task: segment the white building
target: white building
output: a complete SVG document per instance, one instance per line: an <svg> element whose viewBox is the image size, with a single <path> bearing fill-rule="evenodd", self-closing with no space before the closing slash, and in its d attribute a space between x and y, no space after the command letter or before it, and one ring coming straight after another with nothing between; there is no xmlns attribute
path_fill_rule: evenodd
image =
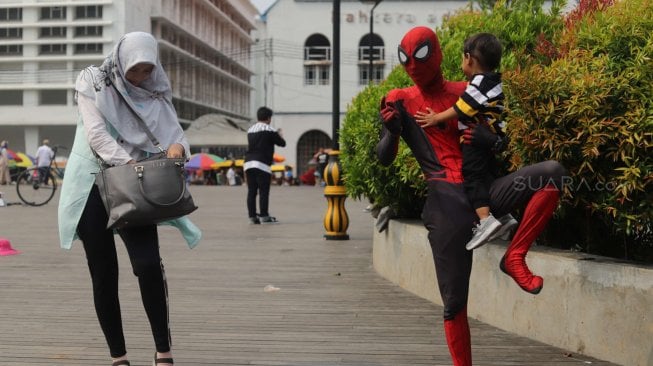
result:
<svg viewBox="0 0 653 366"><path fill-rule="evenodd" d="M8 140L12 149L33 154L43 138L49 138L51 143L68 147L72 145L77 113L74 103L74 82L80 70L91 64L99 65L123 34L132 31L150 31L159 41L161 61L169 76L173 90L173 101L183 124L188 125L203 115L204 121L214 119L245 128L251 120L252 72L250 53L258 10L247 0L0 0L0 117L0 140Z"/></svg>
<svg viewBox="0 0 653 366"><path fill-rule="evenodd" d="M333 86L332 65L333 30L332 16L333 2L329 0L278 0L261 16L264 24L252 57L258 61L256 71L258 77L255 85L257 102L274 110L273 126L282 130L288 146L275 150L287 158L286 163L295 167L299 173L306 170L308 161L319 147L332 147L332 90ZM443 16L469 4L468 0L436 1L418 1L383 0L374 10L373 45L374 81L383 80L397 63L397 48L402 37L409 29L420 25L435 28L441 24ZM368 83L370 16L372 4L355 1L342 1L340 19L340 111L343 116L348 104Z"/></svg>

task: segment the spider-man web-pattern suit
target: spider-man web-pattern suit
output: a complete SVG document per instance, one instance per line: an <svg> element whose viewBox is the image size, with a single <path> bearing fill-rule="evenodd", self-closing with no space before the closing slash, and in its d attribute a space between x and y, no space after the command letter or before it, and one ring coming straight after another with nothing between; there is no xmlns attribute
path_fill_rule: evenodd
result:
<svg viewBox="0 0 653 366"><path fill-rule="evenodd" d="M466 309L473 252L465 250L465 245L471 238L473 225L478 219L463 190L462 159L459 131L455 120L447 122L444 128L433 127L423 128L415 122L414 114L429 107L436 113L446 110L453 105L466 88L466 82L452 82L444 80L441 70L442 53L436 33L427 27L415 27L403 37L399 49L399 58L415 86L391 90L381 102L380 114L383 125L381 139L377 146L377 154L381 164L390 165L395 158L400 137L407 143L420 165L428 185L428 194L422 214L434 258L438 283L444 306L444 330L454 366L467 366L472 364L470 335ZM547 161L522 168L511 174L493 180L490 190L490 209L497 218L517 208L524 208L520 224L500 263L500 267L525 291L535 294L544 286L542 278L531 273L526 264L525 257L531 245L547 224L557 204L565 170L557 161ZM464 137L464 142L484 147L494 146L497 136L477 127Z"/></svg>

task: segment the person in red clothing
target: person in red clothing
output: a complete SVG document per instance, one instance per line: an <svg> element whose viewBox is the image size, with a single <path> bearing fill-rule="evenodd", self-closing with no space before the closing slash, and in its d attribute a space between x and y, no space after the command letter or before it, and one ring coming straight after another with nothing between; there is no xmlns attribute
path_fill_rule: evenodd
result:
<svg viewBox="0 0 653 366"><path fill-rule="evenodd" d="M390 91L381 101L380 114L383 125L380 141L377 145L377 156L383 165L390 165L396 156L400 137L408 145L420 165L428 186L428 193L422 215L434 257L436 275L444 307L444 331L454 366L472 366L471 342L467 315L467 303L473 253L466 250L465 245L472 236L472 228L477 218L463 188L462 157L460 143L461 133L454 118L441 126L423 127L414 120L417 112L431 110L437 113L452 107L465 90L467 83L446 81L441 72L442 53L436 33L428 27L415 27L405 34L399 46L399 59L415 85ZM525 257L534 240L544 229L557 205L565 171L564 167L556 161L547 161L522 168L506 176L494 178L490 187L490 209L498 215L506 215L515 209L525 207L520 225L499 264L501 270L510 276L524 290L533 294L539 293L543 286L542 278L531 273L526 264ZM465 143L482 148L493 148L498 137L483 125L479 125L462 135Z"/></svg>

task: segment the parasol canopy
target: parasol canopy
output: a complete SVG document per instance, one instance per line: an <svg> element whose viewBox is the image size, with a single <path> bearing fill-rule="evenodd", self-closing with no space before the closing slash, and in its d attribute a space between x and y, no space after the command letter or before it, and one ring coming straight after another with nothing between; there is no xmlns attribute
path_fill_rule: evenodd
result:
<svg viewBox="0 0 653 366"><path fill-rule="evenodd" d="M16 162L20 162L21 158L17 158L17 153L14 151L8 148L5 149L7 156L9 160L13 160Z"/></svg>
<svg viewBox="0 0 653 366"><path fill-rule="evenodd" d="M244 163L244 159L238 159L236 160L227 160L220 162L215 163L211 165L211 168L214 169L229 168L234 162L235 167L242 167Z"/></svg>
<svg viewBox="0 0 653 366"><path fill-rule="evenodd" d="M283 155L276 153L274 153L273 157L273 161L276 163L280 163L285 161L285 157Z"/></svg>
<svg viewBox="0 0 653 366"><path fill-rule="evenodd" d="M281 164L273 164L271 167L271 171L274 172L285 172L286 166Z"/></svg>
<svg viewBox="0 0 653 366"><path fill-rule="evenodd" d="M23 167L27 168L32 166L34 163L34 159L22 152L16 152L15 154L15 158L13 159L15 163L15 166L19 167Z"/></svg>
<svg viewBox="0 0 653 366"><path fill-rule="evenodd" d="M186 162L185 167L186 169L195 170L208 170L212 169L212 165L216 163L223 162L226 160L214 154L204 153L197 153L190 156L189 162Z"/></svg>

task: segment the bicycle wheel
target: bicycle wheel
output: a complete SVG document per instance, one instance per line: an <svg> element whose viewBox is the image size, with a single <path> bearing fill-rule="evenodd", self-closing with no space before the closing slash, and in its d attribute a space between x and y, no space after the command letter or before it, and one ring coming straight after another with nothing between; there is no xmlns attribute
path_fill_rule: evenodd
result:
<svg viewBox="0 0 653 366"><path fill-rule="evenodd" d="M49 202L53 197L57 188L57 183L52 172L50 170L46 179L40 179L38 168L31 168L21 173L17 180L16 187L18 196L25 204L33 206L40 206Z"/></svg>

